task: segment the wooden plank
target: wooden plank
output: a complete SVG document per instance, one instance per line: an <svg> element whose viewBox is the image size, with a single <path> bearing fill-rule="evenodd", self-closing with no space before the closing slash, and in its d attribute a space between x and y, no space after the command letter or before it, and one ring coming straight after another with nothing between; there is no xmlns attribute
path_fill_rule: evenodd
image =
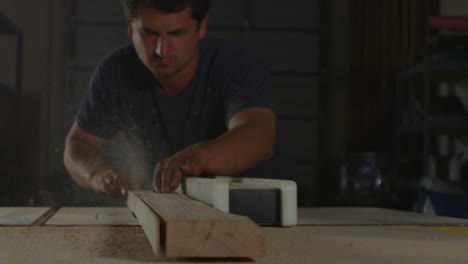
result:
<svg viewBox="0 0 468 264"><path fill-rule="evenodd" d="M161 222L159 216L150 208L133 192L128 193L127 203L128 207L132 210L138 219L140 224L144 231L148 239L151 246L153 252L156 256L160 256L162 253L161 249L160 236L160 228Z"/></svg>
<svg viewBox="0 0 468 264"><path fill-rule="evenodd" d="M161 194L148 191L143 191L133 193L157 213L161 220L161 243L167 257L256 257L264 255L264 240L263 233L258 226L246 217L229 214L208 206L201 202L193 200L182 194L177 193L165 194Z"/></svg>
<svg viewBox="0 0 468 264"><path fill-rule="evenodd" d="M434 229L447 232L461 235L466 236L468 237L468 227L434 227Z"/></svg>
<svg viewBox="0 0 468 264"><path fill-rule="evenodd" d="M44 226L40 227L0 227L0 263L64 263L71 264L80 263L95 264L119 263L123 264L154 263L188 264L213 263L233 264L248 263L264 264L345 263L357 263L361 264L374 263L390 264L397 263L466 263L468 252L466 248L468 237L462 235L443 232L426 227L402 226L395 227L391 226L300 226L289 228L277 228L273 227L263 228L266 240L266 256L249 262L237 259L204 260L194 259L166 259L154 256L143 232L140 227L78 226L61 227L53 226Z"/></svg>
<svg viewBox="0 0 468 264"><path fill-rule="evenodd" d="M63 263L72 264L77 263L96 264L117 263L121 264L128 263L155 263L156 258L153 254L143 231L140 226L27 226L8 226L6 227L0 227L0 263L13 263L17 264L36 263Z"/></svg>
<svg viewBox="0 0 468 264"><path fill-rule="evenodd" d="M0 225L30 225L32 224L43 215L48 212L52 208L48 207L0 207Z"/></svg>
<svg viewBox="0 0 468 264"><path fill-rule="evenodd" d="M134 217L132 213L128 208L116 207L63 207L53 217L46 222L46 225L108 225L112 226L127 225L139 225L138 220Z"/></svg>
<svg viewBox="0 0 468 264"><path fill-rule="evenodd" d="M270 242L267 246L267 256L277 255L273 262L269 257L270 263L353 263L357 264L374 263L465 263L468 258L468 252L465 248L468 242L468 237L443 232L426 227L406 226L318 226L314 227L300 227L285 229L265 228L266 239Z"/></svg>
<svg viewBox="0 0 468 264"><path fill-rule="evenodd" d="M52 208L31 224L33 226L43 226L51 217L57 213L58 209L56 208Z"/></svg>
<svg viewBox="0 0 468 264"><path fill-rule="evenodd" d="M420 214L412 212L400 211L388 209L367 207L355 208L317 208L300 208L298 212L298 225L332 226L351 225L357 226L370 225L385 225L428 226L468 226L468 219L463 219L430 215Z"/></svg>

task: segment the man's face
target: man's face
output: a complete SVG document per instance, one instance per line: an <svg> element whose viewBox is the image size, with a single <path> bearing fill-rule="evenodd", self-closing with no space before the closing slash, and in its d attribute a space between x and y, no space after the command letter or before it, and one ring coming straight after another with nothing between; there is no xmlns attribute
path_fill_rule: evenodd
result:
<svg viewBox="0 0 468 264"><path fill-rule="evenodd" d="M157 79L161 80L183 74L192 74L196 66L198 59L198 41L205 36L206 28L206 17L198 29L198 22L191 17L191 8L188 7L177 13L165 13L149 8L139 7L136 18L128 22L128 28L129 34L132 39L139 58L154 75Z"/></svg>

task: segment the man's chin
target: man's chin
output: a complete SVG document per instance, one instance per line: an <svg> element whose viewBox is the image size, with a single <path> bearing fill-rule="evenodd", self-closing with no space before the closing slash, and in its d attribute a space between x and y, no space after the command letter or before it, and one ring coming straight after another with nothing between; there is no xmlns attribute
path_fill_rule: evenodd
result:
<svg viewBox="0 0 468 264"><path fill-rule="evenodd" d="M158 67L157 68L153 68L153 72L155 75L156 76L162 78L168 78L173 76L178 72L173 69Z"/></svg>

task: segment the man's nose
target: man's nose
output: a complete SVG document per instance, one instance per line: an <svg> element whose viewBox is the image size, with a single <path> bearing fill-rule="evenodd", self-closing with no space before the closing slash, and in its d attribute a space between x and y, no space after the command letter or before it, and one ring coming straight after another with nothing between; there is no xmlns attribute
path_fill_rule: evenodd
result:
<svg viewBox="0 0 468 264"><path fill-rule="evenodd" d="M154 51L157 56L162 57L166 56L167 54L167 44L166 37L162 35L158 37L156 42L156 46Z"/></svg>

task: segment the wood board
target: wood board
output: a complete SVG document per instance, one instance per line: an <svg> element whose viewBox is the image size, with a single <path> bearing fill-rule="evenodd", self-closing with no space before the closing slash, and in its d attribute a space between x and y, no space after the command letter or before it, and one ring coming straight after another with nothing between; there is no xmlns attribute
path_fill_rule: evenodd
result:
<svg viewBox="0 0 468 264"><path fill-rule="evenodd" d="M43 215L47 213L51 208L49 207L0 207L0 225L32 225L36 221Z"/></svg>
<svg viewBox="0 0 468 264"><path fill-rule="evenodd" d="M73 264L77 263L98 264L117 263L122 264L163 263L180 264L219 263L228 264L251 263L263 264L346 263L356 264L379 263L385 264L402 263L424 263L428 264L451 263L466 263L468 259L468 252L466 248L468 237L440 231L427 227L403 226L300 226L288 228L267 227L263 228L266 240L266 256L249 261L235 259L202 260L194 259L166 259L154 255L141 228L136 226L119 227L101 226L52 226L30 227L14 226L16 227L0 227L0 263L62 263Z"/></svg>
<svg viewBox="0 0 468 264"><path fill-rule="evenodd" d="M136 193L130 191L128 194L127 203L128 207L133 211L145 233L148 240L151 246L151 248L155 256L159 256L162 255L161 248L161 235L160 230L161 222L159 216L136 195Z"/></svg>
<svg viewBox="0 0 468 264"><path fill-rule="evenodd" d="M317 207L315 208L299 208L298 213L298 225L314 225L318 226L337 225L353 225L357 226L362 225L405 225L428 226L440 225L449 226L468 226L468 219L463 219L457 218L428 215L411 212L394 210L381 208L365 207L342 207L344 208L335 207L323 208Z"/></svg>
<svg viewBox="0 0 468 264"><path fill-rule="evenodd" d="M139 225L138 221L132 213L131 209L124 207L63 207L46 222L46 225L116 225Z"/></svg>
<svg viewBox="0 0 468 264"><path fill-rule="evenodd" d="M163 248L165 256L170 257L257 257L264 255L264 239L262 229L246 217L230 214L208 206L204 203L193 200L180 193L162 194L149 191L143 191L133 193L159 216L160 220L161 235L161 247ZM134 211L138 218L140 219L139 213ZM151 231L149 236L154 236Z"/></svg>

